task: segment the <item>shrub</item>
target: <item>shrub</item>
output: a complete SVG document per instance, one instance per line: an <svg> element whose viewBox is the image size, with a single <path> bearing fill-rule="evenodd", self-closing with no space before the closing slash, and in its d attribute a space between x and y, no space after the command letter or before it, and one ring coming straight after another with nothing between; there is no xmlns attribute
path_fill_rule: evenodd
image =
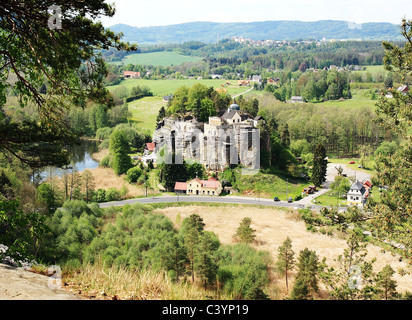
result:
<svg viewBox="0 0 412 320"><path fill-rule="evenodd" d="M142 175L143 171L138 167L133 167L127 171L127 178L128 182L132 183L136 183L140 176Z"/></svg>
<svg viewBox="0 0 412 320"><path fill-rule="evenodd" d="M98 203L105 202L106 195L106 191L103 189L98 189L94 194L92 200Z"/></svg>
<svg viewBox="0 0 412 320"><path fill-rule="evenodd" d="M105 197L105 201L107 202L116 201L120 199L120 193L117 189L113 187L114 188L109 188L106 192Z"/></svg>
<svg viewBox="0 0 412 320"><path fill-rule="evenodd" d="M105 168L109 168L110 166L110 155L105 156L101 161L100 160L99 166Z"/></svg>
<svg viewBox="0 0 412 320"><path fill-rule="evenodd" d="M102 127L104 128L99 128L96 132L96 139L101 140L105 140L109 139L111 133L113 129L108 127Z"/></svg>

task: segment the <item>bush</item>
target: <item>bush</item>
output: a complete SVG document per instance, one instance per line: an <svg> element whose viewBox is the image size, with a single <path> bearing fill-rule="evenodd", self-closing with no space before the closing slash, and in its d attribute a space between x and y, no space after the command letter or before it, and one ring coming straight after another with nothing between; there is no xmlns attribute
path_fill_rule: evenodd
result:
<svg viewBox="0 0 412 320"><path fill-rule="evenodd" d="M103 189L98 189L94 194L92 200L93 201L98 203L105 202L106 195L106 191Z"/></svg>
<svg viewBox="0 0 412 320"><path fill-rule="evenodd" d="M120 200L120 193L117 189L113 187L114 188L109 188L106 192L105 197L105 201L108 202Z"/></svg>
<svg viewBox="0 0 412 320"><path fill-rule="evenodd" d="M141 175L142 175L143 171L138 167L133 167L127 171L127 178L128 182L132 183L136 183Z"/></svg>
<svg viewBox="0 0 412 320"><path fill-rule="evenodd" d="M109 139L110 135L111 134L113 129L108 127L102 127L104 128L99 128L96 132L96 139L101 140L101 141Z"/></svg>
<svg viewBox="0 0 412 320"><path fill-rule="evenodd" d="M110 164L111 160L110 155L105 156L101 161L100 160L99 167L108 168L110 167Z"/></svg>
<svg viewBox="0 0 412 320"><path fill-rule="evenodd" d="M257 251L245 244L238 244L230 246L221 246L216 253L217 262L219 267L218 272L219 281L228 295L234 295L234 299L251 299L256 298L257 291L263 293L263 290L269 282L268 266L270 262L270 257L267 252Z"/></svg>

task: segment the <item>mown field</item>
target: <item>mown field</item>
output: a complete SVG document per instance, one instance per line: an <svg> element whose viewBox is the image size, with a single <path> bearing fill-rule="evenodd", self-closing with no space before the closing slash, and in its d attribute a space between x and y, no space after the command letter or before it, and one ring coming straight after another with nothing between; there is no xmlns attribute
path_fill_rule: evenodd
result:
<svg viewBox="0 0 412 320"><path fill-rule="evenodd" d="M117 65L122 64L126 65L133 64L159 66L167 67L168 66L176 66L182 64L186 62L196 62L202 59L199 57L195 57L182 55L175 52L170 52L164 51L166 52L137 53L128 55L121 61L115 62L112 63Z"/></svg>
<svg viewBox="0 0 412 320"><path fill-rule="evenodd" d="M203 84L208 87L212 87L216 89L226 89L228 94L232 95L236 95L244 92L248 90L248 87L239 87L236 80L232 81L232 80L204 79L186 79L178 80L174 79L160 80L132 79L128 79L123 81L119 85L113 86L109 86L108 89L110 91L114 91L120 87L125 87L130 90L132 87L139 86L145 86L149 87L155 96L163 97L164 96L173 94L179 87L185 86L190 87L197 83ZM226 82L232 83L223 88L221 87L227 83Z"/></svg>
<svg viewBox="0 0 412 320"><path fill-rule="evenodd" d="M146 130L151 130L149 131L154 132L156 125L156 118L161 107L164 106L166 107L166 104L161 97L147 97L128 103L129 111L132 115L131 120L139 126L139 128Z"/></svg>

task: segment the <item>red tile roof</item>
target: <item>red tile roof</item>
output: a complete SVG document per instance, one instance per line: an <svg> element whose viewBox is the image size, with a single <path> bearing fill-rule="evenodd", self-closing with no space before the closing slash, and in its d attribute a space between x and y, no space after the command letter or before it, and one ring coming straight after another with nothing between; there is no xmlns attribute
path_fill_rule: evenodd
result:
<svg viewBox="0 0 412 320"><path fill-rule="evenodd" d="M146 143L146 145L147 149L151 152L155 150L155 143Z"/></svg>
<svg viewBox="0 0 412 320"><path fill-rule="evenodd" d="M187 189L187 183L181 182L176 182L175 185L174 190L186 191Z"/></svg>
<svg viewBox="0 0 412 320"><path fill-rule="evenodd" d="M190 181L195 181L201 185L201 187L217 189L221 186L219 185L221 185L219 181L214 178L210 178L207 180L201 180L198 178L196 178Z"/></svg>
<svg viewBox="0 0 412 320"><path fill-rule="evenodd" d="M123 74L123 76L140 77L140 72L128 71L124 71Z"/></svg>
<svg viewBox="0 0 412 320"><path fill-rule="evenodd" d="M371 188L372 187L372 183L368 180L365 180L363 183L363 185L368 187Z"/></svg>

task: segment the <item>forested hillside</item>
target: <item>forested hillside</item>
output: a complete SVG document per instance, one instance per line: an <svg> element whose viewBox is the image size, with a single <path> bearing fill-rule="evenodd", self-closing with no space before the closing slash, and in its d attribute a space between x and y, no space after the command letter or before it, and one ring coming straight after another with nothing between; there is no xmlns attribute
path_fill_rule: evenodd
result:
<svg viewBox="0 0 412 320"><path fill-rule="evenodd" d="M351 39L374 40L382 40L386 39L397 40L401 39L399 26L389 23L366 23L359 25L345 21L341 21L323 20L325 21L308 22L294 21L272 21L245 23L228 23L198 22L179 24L169 26L147 27L138 28L123 24L111 26L110 29L116 32L123 32L125 41L148 44L163 43L182 43L188 41L216 42L218 36L222 38L235 36L249 38L255 40L264 40L268 39L277 40L320 39L324 38L331 39Z"/></svg>

